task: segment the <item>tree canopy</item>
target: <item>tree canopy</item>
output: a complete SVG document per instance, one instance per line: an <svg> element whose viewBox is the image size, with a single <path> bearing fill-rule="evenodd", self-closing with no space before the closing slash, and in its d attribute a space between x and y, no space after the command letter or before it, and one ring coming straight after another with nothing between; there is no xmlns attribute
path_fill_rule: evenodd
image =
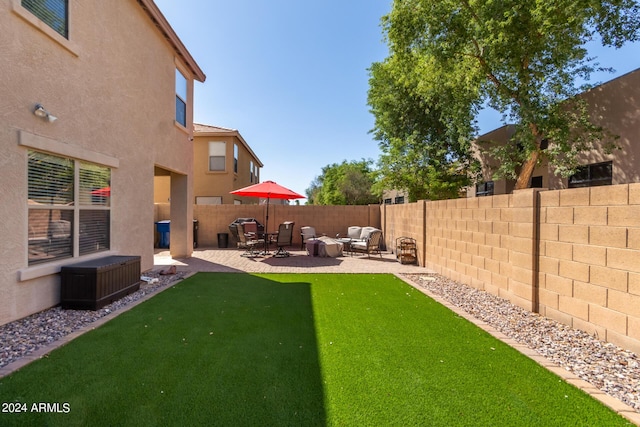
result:
<svg viewBox="0 0 640 427"><path fill-rule="evenodd" d="M436 190L464 184L459 172L474 166L469 153L473 136L477 132L475 119L480 109L487 105L502 113L505 123L515 123L515 136L504 146L494 146L489 150L500 166L496 173L498 177L517 179L516 188L528 188L534 167L546 158L557 173L566 176L576 171L578 154L590 149L596 140L613 145L615 137L591 122L584 101L576 95L587 89L591 73L603 69L593 58L588 57L585 43L599 38L604 45L619 47L627 41L637 41L640 30L639 4L632 0L540 0L529 2L518 0L395 0L391 12L381 20L391 54L385 61L373 64L370 70L369 104L375 117L374 134L383 152L380 162L383 174L404 175L387 179L407 189L438 196Z"/></svg>
<svg viewBox="0 0 640 427"><path fill-rule="evenodd" d="M330 164L322 168L322 174L316 178L306 192L308 204L321 205L362 205L379 203L380 197L374 193L375 173L371 168L373 161L364 160Z"/></svg>

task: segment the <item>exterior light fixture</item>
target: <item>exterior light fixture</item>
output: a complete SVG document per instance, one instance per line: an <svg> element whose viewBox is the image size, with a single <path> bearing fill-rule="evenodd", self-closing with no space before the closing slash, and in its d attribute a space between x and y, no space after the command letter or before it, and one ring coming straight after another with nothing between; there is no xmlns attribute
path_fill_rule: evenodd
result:
<svg viewBox="0 0 640 427"><path fill-rule="evenodd" d="M46 119L50 122L54 122L57 118L57 117L48 112L42 105L38 103L35 106L33 114L41 118Z"/></svg>

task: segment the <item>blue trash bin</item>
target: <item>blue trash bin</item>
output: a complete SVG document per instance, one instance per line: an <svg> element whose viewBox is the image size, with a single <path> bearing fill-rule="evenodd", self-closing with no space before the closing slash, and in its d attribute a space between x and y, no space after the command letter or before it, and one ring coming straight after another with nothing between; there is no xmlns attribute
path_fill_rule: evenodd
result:
<svg viewBox="0 0 640 427"><path fill-rule="evenodd" d="M164 221L159 221L155 223L156 225L156 229L159 234L159 241L158 248L169 248L170 238L170 220L162 220Z"/></svg>

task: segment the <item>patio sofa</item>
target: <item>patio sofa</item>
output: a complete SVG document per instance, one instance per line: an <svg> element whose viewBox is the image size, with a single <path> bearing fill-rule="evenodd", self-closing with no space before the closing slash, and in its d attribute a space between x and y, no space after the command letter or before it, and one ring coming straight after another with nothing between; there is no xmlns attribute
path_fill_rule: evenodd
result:
<svg viewBox="0 0 640 427"><path fill-rule="evenodd" d="M351 241L360 241L365 242L373 231L382 231L376 228L368 226L367 227L353 226L348 227L347 238L351 239Z"/></svg>
<svg viewBox="0 0 640 427"><path fill-rule="evenodd" d="M357 252L366 253L368 257L372 254L378 253L382 258L381 249L383 243L382 236L382 231L374 227L369 227L349 226L346 239L339 239L344 243L348 242L348 248L350 252Z"/></svg>

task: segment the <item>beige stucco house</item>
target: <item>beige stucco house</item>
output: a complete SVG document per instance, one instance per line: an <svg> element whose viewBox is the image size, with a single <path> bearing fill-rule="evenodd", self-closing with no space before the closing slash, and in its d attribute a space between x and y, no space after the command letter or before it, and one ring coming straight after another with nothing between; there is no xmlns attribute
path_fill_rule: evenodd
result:
<svg viewBox="0 0 640 427"><path fill-rule="evenodd" d="M409 203L408 192L403 190L385 190L382 195L383 203L388 205L391 204L402 204Z"/></svg>
<svg viewBox="0 0 640 427"><path fill-rule="evenodd" d="M531 186L535 188L557 189L622 184L640 182L640 145L637 141L640 137L640 68L578 95L588 102L592 121L620 137L616 142L619 148L608 155L597 143L595 150L581 154L581 162L584 166L578 173L568 179L554 175L554 171L546 162L537 167L533 174ZM512 193L515 186L515 181L492 179L494 165L491 159L481 155L484 181L468 191L468 196ZM514 135L514 126L506 125L479 137L477 141L493 141L500 143L508 140Z"/></svg>
<svg viewBox="0 0 640 427"><path fill-rule="evenodd" d="M258 198L249 198L234 196L229 192L260 182L260 170L263 164L242 136L238 130L216 126L194 123L193 144L194 166L193 193L193 203L200 205L225 204L249 204L258 202ZM155 203L168 203L170 198L168 181L163 177L156 177Z"/></svg>
<svg viewBox="0 0 640 427"><path fill-rule="evenodd" d="M0 42L0 164L2 169L0 205L2 238L0 272L0 325L58 304L60 300L60 270L62 266L107 255L136 255L141 257L142 271L153 267L154 219L154 175L171 177L171 253L175 256L189 256L192 250L193 170L192 129L194 81L205 81L204 74L152 0L128 0L83 2L59 0L40 2L21 0L0 1L0 25L3 35Z"/></svg>

